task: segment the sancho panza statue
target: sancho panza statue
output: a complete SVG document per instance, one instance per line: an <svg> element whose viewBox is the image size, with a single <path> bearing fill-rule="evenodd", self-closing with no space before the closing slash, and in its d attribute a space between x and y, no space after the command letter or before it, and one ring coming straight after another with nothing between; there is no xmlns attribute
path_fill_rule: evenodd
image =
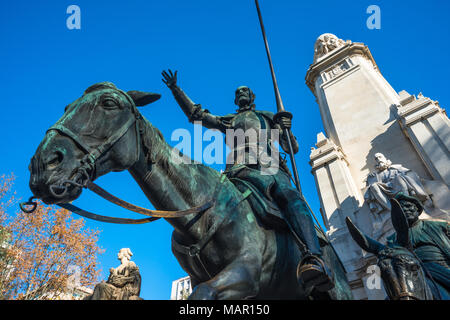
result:
<svg viewBox="0 0 450 320"><path fill-rule="evenodd" d="M422 262L427 271L426 276L434 281L434 285L431 288L440 292L441 299L450 300L450 225L448 221L440 220L423 220L418 218L424 210L422 203L417 198L406 195L400 192L394 197L401 206L393 208L392 215L398 214L405 215L409 227L408 234L412 248L417 256ZM398 244L397 234L395 233L387 238L388 244L393 245ZM402 212L394 212L394 210L399 210Z"/></svg>
<svg viewBox="0 0 450 320"><path fill-rule="evenodd" d="M93 294L85 298L85 300L141 300L140 296L141 278L139 269L133 261L130 261L132 254L131 250L128 248L122 248L118 254L118 258L122 263L116 268L110 268L110 274L106 282L103 281L95 286Z"/></svg>
<svg viewBox="0 0 450 320"><path fill-rule="evenodd" d="M391 211L390 199L394 197L399 191L406 195L413 196L420 200L422 203L428 200L429 198L418 175L413 171L404 167L399 164L394 164L381 153L376 153L374 157L377 163L375 167L376 171L369 174L367 178L367 190L364 197L369 206L370 210L374 213L380 213L383 211Z"/></svg>
<svg viewBox="0 0 450 320"><path fill-rule="evenodd" d="M274 139L274 132L279 137L278 142L284 151L289 152L287 141L282 129L291 127L291 118L278 116L270 112L255 110L255 95L249 87L241 86L236 89L234 102L238 107L237 112L223 116L214 115L191 100L181 89L177 84L177 72L173 73L169 70L162 73L164 82L169 88L178 104L191 122L198 121L206 128L220 131L226 135L227 145L231 148L233 155L237 151L234 161L230 163L228 159L225 174L230 180L237 179L243 180L254 186L262 195L266 195L275 202L291 229L306 247L301 246L305 258L299 262L297 274L300 282L307 288L315 287L318 291L329 291L333 286L329 272L323 263L321 250L310 211L301 195L290 182L290 173L283 161L279 161L280 169L268 172L264 169L266 164L254 152L258 153L262 144L266 146L271 146ZM239 132L257 132L256 137L265 137L257 142L258 146L254 146L254 142L243 138L234 145L235 139L228 136ZM298 144L295 138L291 133L291 139L295 153L298 152Z"/></svg>

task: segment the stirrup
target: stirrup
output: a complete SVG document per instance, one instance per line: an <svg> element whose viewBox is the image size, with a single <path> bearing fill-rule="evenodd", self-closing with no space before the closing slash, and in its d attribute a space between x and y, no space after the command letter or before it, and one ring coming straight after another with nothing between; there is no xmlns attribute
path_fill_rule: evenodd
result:
<svg viewBox="0 0 450 320"><path fill-rule="evenodd" d="M314 287L320 292L326 292L334 288L334 283L331 277L328 273L323 261L319 257L309 254L302 258L297 267L297 279L303 283L307 288ZM313 260L318 262L320 266L310 263L305 263L305 261L310 259L314 259Z"/></svg>

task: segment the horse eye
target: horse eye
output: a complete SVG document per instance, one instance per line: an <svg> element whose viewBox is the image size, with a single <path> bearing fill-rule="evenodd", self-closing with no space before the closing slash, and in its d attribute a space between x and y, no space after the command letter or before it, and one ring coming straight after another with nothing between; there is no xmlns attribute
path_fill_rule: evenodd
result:
<svg viewBox="0 0 450 320"><path fill-rule="evenodd" d="M116 105L117 105L115 101L111 99L104 99L102 103L103 107L108 108L106 109L111 109L116 107Z"/></svg>

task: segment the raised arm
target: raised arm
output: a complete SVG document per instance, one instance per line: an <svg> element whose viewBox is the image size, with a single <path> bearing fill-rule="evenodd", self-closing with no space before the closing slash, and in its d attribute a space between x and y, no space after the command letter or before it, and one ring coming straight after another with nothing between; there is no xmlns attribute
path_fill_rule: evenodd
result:
<svg viewBox="0 0 450 320"><path fill-rule="evenodd" d="M216 129L221 131L225 133L227 126L226 122L222 117L213 115L206 109L202 109L201 104L195 104L184 92L177 84L177 70L174 74L170 69L167 72L165 71L162 72L163 79L162 80L168 87L172 92L175 99L180 106L183 111L186 115L191 123L195 121L201 121L203 126L209 129Z"/></svg>

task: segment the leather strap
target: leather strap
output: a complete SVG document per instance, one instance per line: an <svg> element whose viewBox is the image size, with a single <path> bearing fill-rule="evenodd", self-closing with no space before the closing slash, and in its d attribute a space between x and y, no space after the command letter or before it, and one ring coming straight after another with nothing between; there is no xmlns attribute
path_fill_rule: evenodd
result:
<svg viewBox="0 0 450 320"><path fill-rule="evenodd" d="M66 136L72 139L75 143L81 147L86 154L88 154L92 162L94 162L104 153L116 143L128 130L136 121L137 126L137 121L135 117L130 117L124 125L117 131L106 140L106 141L96 148L93 148L84 143L79 137L68 128L60 123L58 123L48 129L47 132L53 130L57 131ZM135 129L138 131L138 128Z"/></svg>
<svg viewBox="0 0 450 320"><path fill-rule="evenodd" d="M210 200L203 204L186 210L173 211L155 210L151 210L134 205L116 197L92 182L89 182L87 186L90 190L107 200L128 210L149 216L150 218L139 219L121 218L112 217L95 214L68 203L60 203L58 206L84 217L98 221L110 223L123 224L141 224L151 222L163 218L175 218L202 212L212 207L214 203L214 200Z"/></svg>
<svg viewBox="0 0 450 320"><path fill-rule="evenodd" d="M190 214L199 213L204 211L212 207L214 203L214 200L210 200L199 206L193 207L189 209L176 211L155 210L151 210L134 205L123 200L111 194L93 182L89 182L87 185L88 189L105 199L113 203L131 211L145 215L153 217L164 218L173 218L182 217Z"/></svg>
<svg viewBox="0 0 450 320"><path fill-rule="evenodd" d="M154 221L160 219L159 217L153 217L141 219L119 218L104 216L95 214L84 210L74 205L67 203L57 204L63 208L86 218L92 219L98 221L110 223L121 224L141 224Z"/></svg>

